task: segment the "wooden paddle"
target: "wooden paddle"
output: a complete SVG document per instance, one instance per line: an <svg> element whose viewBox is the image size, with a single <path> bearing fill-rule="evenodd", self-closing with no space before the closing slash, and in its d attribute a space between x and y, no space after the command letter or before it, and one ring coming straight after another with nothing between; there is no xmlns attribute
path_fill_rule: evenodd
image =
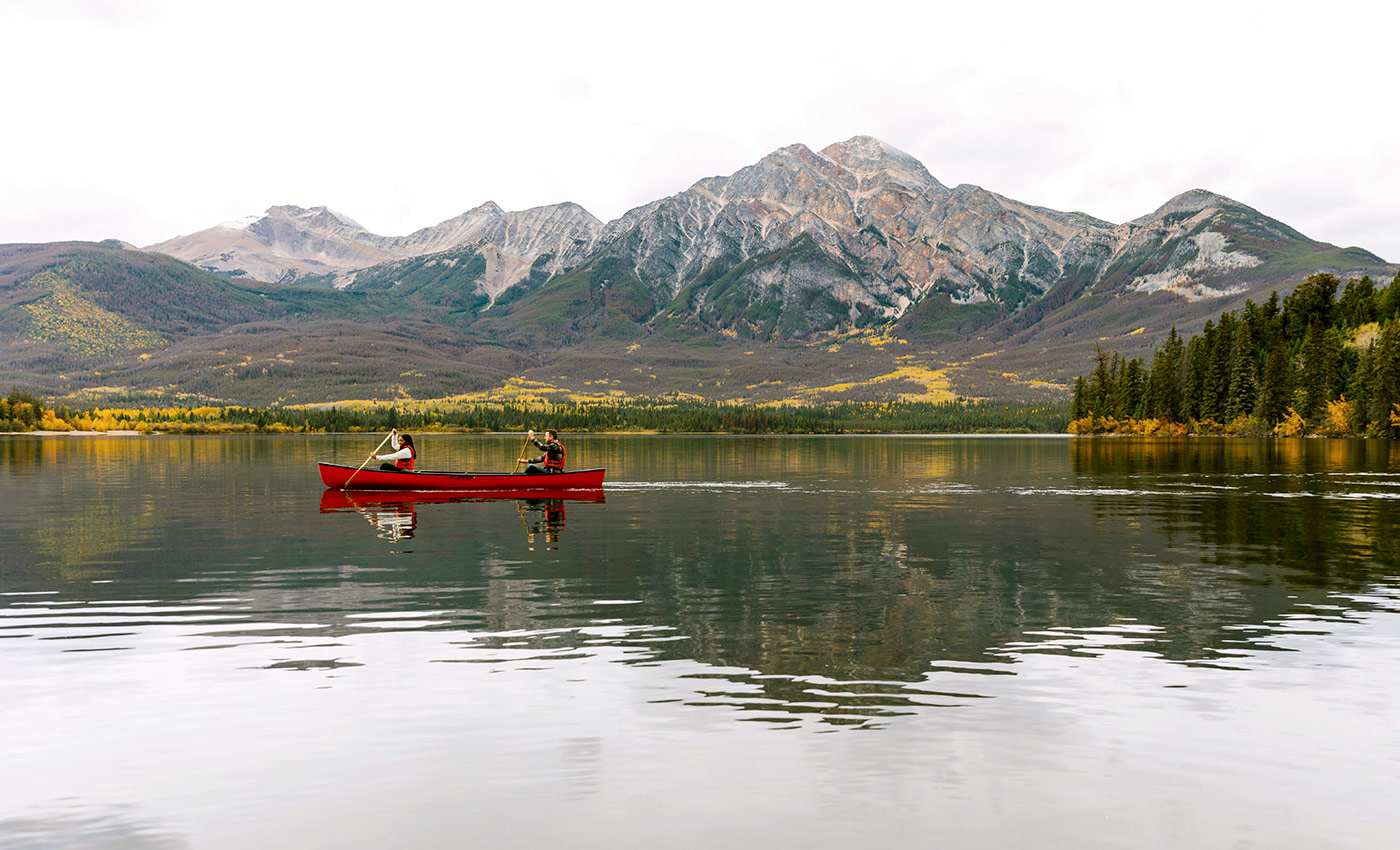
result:
<svg viewBox="0 0 1400 850"><path fill-rule="evenodd" d="M342 488L344 490L348 490L349 485L356 475L367 465L370 460L374 458L379 449L396 433L396 429L393 429L370 454L355 472L346 481Z"/></svg>
<svg viewBox="0 0 1400 850"><path fill-rule="evenodd" d="M529 446L531 437L527 436L526 440L521 449L514 469L512 474L518 473L520 464L524 461L523 455L525 451Z"/></svg>

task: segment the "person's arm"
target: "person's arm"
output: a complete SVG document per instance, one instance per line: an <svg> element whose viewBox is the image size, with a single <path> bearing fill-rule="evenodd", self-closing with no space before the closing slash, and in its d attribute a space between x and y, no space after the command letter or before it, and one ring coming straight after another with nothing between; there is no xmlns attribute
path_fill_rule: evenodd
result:
<svg viewBox="0 0 1400 850"><path fill-rule="evenodd" d="M411 458L412 454L411 449L405 447L396 452L388 454L376 455L376 459L382 461L391 461Z"/></svg>

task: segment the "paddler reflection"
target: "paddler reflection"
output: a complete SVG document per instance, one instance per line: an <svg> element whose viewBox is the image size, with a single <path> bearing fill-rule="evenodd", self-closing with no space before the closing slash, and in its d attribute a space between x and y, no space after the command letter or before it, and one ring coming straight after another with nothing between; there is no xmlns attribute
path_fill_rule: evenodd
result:
<svg viewBox="0 0 1400 850"><path fill-rule="evenodd" d="M376 536L392 542L413 538L417 525L416 500L395 494L352 495L346 491L328 489L322 495L320 509L321 513L352 511L361 514L375 529Z"/></svg>
<svg viewBox="0 0 1400 850"><path fill-rule="evenodd" d="M542 536L547 550L556 549L560 534L566 524L566 513L565 504L562 499L527 499L516 501L517 511L526 530L528 543L533 547L537 541L537 536Z"/></svg>
<svg viewBox="0 0 1400 850"><path fill-rule="evenodd" d="M396 542L400 540L413 538L417 523L417 515L415 503L410 502L389 506L377 506L361 513L377 528L376 537Z"/></svg>

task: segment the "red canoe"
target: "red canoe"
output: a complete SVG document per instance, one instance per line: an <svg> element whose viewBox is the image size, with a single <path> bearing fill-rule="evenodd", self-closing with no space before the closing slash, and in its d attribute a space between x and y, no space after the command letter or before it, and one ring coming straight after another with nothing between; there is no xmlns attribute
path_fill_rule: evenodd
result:
<svg viewBox="0 0 1400 850"><path fill-rule="evenodd" d="M605 503L606 495L602 489L544 489L453 491L359 491L357 477L355 490L329 489L323 491L320 502L320 512L335 512L351 510L363 510L403 505L411 507L423 504L433 504L506 500L533 501L559 501Z"/></svg>
<svg viewBox="0 0 1400 850"><path fill-rule="evenodd" d="M468 491L491 490L526 490L531 491L581 489L597 489L602 487L605 469L593 469L544 474L408 471L390 471L366 468L356 472L356 467L327 463L318 463L320 476L327 488L346 489L365 490Z"/></svg>

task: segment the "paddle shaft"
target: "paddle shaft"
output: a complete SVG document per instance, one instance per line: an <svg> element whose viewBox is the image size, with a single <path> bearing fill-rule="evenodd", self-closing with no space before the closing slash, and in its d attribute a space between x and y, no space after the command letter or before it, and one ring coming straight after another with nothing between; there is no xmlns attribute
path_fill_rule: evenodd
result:
<svg viewBox="0 0 1400 850"><path fill-rule="evenodd" d="M374 458L379 449L392 437L394 432L392 430L371 453L355 472L348 478L342 488L344 490L348 490L349 485L356 475L367 465L370 460Z"/></svg>
<svg viewBox="0 0 1400 850"><path fill-rule="evenodd" d="M522 445L522 449L520 450L518 459L512 474L518 472L519 470L520 463L524 461L524 457L523 456L530 443L531 438L527 436L525 443Z"/></svg>

